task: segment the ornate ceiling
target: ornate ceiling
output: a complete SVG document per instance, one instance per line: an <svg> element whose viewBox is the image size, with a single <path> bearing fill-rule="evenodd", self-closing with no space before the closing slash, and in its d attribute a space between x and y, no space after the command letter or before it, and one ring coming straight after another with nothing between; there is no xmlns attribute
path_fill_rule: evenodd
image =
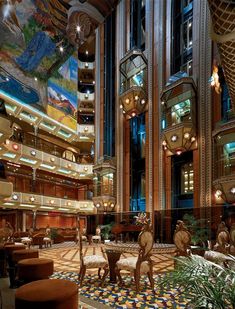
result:
<svg viewBox="0 0 235 309"><path fill-rule="evenodd" d="M212 22L212 31L211 36L214 41L217 42L220 54L221 60L224 70L225 77L227 82L232 103L233 110L235 110L235 51L235 2L231 0L208 0L209 5L211 14Z"/></svg>
<svg viewBox="0 0 235 309"><path fill-rule="evenodd" d="M118 0L71 0L73 1L65 0L49 0L49 11L51 16L52 24L61 32L68 37L69 41L74 45L80 46L90 37L94 34L94 31L98 24L102 23L105 17L108 16L118 3ZM79 30L76 29L79 25Z"/></svg>

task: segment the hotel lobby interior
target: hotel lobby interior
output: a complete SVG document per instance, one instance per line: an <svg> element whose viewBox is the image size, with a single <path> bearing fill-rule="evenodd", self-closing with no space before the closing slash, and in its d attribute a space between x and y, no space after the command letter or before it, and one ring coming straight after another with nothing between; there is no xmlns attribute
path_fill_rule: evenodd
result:
<svg viewBox="0 0 235 309"><path fill-rule="evenodd" d="M235 2L230 0L4 0L0 2L0 309L30 309L147 308L226 309L235 308L235 69Z"/></svg>

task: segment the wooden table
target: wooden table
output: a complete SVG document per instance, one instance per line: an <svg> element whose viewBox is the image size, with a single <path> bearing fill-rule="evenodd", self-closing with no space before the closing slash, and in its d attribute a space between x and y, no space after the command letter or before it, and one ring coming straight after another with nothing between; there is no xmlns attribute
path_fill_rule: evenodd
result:
<svg viewBox="0 0 235 309"><path fill-rule="evenodd" d="M119 260L122 253L133 253L133 252L138 254L139 252L140 247L138 243L125 243L107 242L109 243L105 243L104 248L106 252L109 264L110 274L110 282L117 283L116 279L115 266L117 261ZM176 250L176 248L174 244L157 243L153 245L152 254L174 254Z"/></svg>

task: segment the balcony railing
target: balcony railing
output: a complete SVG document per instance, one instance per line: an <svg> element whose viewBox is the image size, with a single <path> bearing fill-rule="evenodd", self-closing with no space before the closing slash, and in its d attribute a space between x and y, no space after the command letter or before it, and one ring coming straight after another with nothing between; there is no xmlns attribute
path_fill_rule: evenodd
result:
<svg viewBox="0 0 235 309"><path fill-rule="evenodd" d="M93 157L89 154L79 154L67 149L53 144L41 138L25 132L20 130L16 130L13 134L10 139L13 141L21 143L27 146L32 147L39 150L52 155L68 160L72 162L81 163L93 163Z"/></svg>

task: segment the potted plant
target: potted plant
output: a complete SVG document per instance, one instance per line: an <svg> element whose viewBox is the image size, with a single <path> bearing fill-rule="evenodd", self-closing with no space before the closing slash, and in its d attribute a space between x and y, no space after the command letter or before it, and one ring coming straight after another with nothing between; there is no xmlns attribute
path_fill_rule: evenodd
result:
<svg viewBox="0 0 235 309"><path fill-rule="evenodd" d="M104 240L105 241L110 239L112 227L113 225L113 223L109 223L111 224L101 225L100 227L101 231L101 235Z"/></svg>
<svg viewBox="0 0 235 309"><path fill-rule="evenodd" d="M191 234L191 241L194 246L199 245L205 248L206 246L205 244L208 239L209 230L206 224L207 224L207 221L204 219L196 219L193 215L187 214L186 213L183 217L183 221Z"/></svg>
<svg viewBox="0 0 235 309"><path fill-rule="evenodd" d="M175 259L177 261L175 270L158 279L158 285L161 291L166 289L169 290L169 286L177 287L178 292L188 301L190 308L197 309L224 309L235 308L235 270L231 268L226 268L206 260L202 257L197 255L192 255L189 257L180 257Z"/></svg>

